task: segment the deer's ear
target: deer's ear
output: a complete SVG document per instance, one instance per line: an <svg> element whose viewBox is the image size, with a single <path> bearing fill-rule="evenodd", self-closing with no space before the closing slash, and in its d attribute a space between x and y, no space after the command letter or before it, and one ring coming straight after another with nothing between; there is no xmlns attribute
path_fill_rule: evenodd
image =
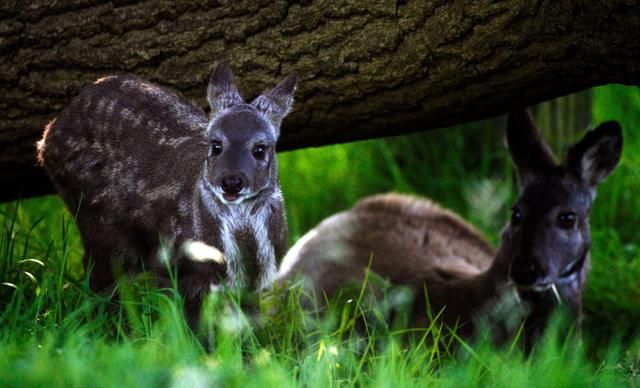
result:
<svg viewBox="0 0 640 388"><path fill-rule="evenodd" d="M567 168L582 181L588 185L594 187L600 182L604 180L615 168L620 160L623 142L622 131L621 127L617 121L610 121L602 124L587 133L584 138L569 149L566 164Z"/></svg>
<svg viewBox="0 0 640 388"><path fill-rule="evenodd" d="M298 77L296 73L292 73L279 84L269 92L264 93L255 99L252 103L254 107L263 113L276 129L278 132L283 119L291 110L293 103L293 98L296 87Z"/></svg>
<svg viewBox="0 0 640 388"><path fill-rule="evenodd" d="M553 155L547 144L541 137L528 111L522 110L509 114L506 134L508 147L513 162L516 166L519 184L522 188L532 179L537 175L555 167L555 163Z"/></svg>
<svg viewBox="0 0 640 388"><path fill-rule="evenodd" d="M207 91L207 98L211 108L211 117L214 117L224 110L232 106L243 103L243 100L237 88L234 83L233 75L226 61L223 61L218 63L210 78L210 79Z"/></svg>

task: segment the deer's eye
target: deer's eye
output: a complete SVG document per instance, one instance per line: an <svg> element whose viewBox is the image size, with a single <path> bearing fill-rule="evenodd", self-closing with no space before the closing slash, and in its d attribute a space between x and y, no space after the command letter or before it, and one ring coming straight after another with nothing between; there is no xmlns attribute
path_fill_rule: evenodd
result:
<svg viewBox="0 0 640 388"><path fill-rule="evenodd" d="M565 229L573 229L576 223L577 218L575 213L573 212L563 212L558 215L557 220L557 224L560 228Z"/></svg>
<svg viewBox="0 0 640 388"><path fill-rule="evenodd" d="M260 160L264 159L266 153L266 149L267 149L266 145L260 144L256 145L255 145L252 151L253 157Z"/></svg>
<svg viewBox="0 0 640 388"><path fill-rule="evenodd" d="M522 219L522 214L520 210L516 207L513 207L512 210L511 218L511 222L512 226L516 226L520 224Z"/></svg>
<svg viewBox="0 0 640 388"><path fill-rule="evenodd" d="M221 142L217 140L213 140L211 143L210 151L209 152L209 156L217 156L221 154L223 149L222 144Z"/></svg>

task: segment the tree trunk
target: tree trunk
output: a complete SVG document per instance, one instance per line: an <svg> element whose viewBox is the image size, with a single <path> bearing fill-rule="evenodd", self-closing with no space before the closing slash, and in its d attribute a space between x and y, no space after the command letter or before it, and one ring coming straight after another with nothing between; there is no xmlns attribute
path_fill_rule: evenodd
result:
<svg viewBox="0 0 640 388"><path fill-rule="evenodd" d="M0 2L0 89L0 201L16 198L20 190L23 197L47 193L53 190L40 167L35 166L34 147L46 122L56 116L83 85L107 74L131 72L176 89L205 106L206 81L216 59L228 58L245 98L254 96L293 70L301 75L294 112L285 120L279 147L283 150L420 131L498 115L513 109L601 84L610 83L637 83L640 78L640 6L636 0L523 0L435 1L413 0L380 1L360 0L337 2L331 0L290 2L269 0L171 1L119 1L76 0L53 2L48 0Z"/></svg>

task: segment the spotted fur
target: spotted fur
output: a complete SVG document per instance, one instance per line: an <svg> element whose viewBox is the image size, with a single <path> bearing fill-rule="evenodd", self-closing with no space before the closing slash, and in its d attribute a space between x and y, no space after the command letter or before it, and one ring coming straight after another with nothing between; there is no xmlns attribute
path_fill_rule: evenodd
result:
<svg viewBox="0 0 640 388"><path fill-rule="evenodd" d="M244 102L234 84L230 69L222 62L213 72L207 92L211 110L210 118L200 108L180 94L132 75L105 77L84 88L76 99L54 120L46 126L39 148L39 159L77 222L85 249L85 266L92 269L89 286L98 292L111 288L118 273L135 273L145 270L153 271L161 283L168 282L167 263L178 270L179 286L192 316L197 315L201 299L206 293L222 284L254 290L264 288L273 279L277 262L284 252L287 234L283 200L279 188L275 147L281 121L291 108L296 81L294 74L263 96L271 103L252 104ZM248 183L235 201L227 201L220 193L219 175L240 170ZM212 138L222 134L228 145L225 154L228 162L211 155ZM250 151L256 140L269 145L262 160L251 162ZM205 253L191 259L189 254L194 246ZM214 254L215 248L223 252L226 263Z"/></svg>

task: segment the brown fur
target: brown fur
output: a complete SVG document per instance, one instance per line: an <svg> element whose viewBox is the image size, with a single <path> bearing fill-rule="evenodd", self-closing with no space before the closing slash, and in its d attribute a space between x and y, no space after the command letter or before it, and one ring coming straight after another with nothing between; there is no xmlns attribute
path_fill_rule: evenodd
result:
<svg viewBox="0 0 640 388"><path fill-rule="evenodd" d="M425 307L424 290L425 284L433 312L443 311L443 320L452 326L458 321L465 322L461 332L471 332L472 316L484 307L486 295L496 295L506 282L507 266L500 259L494 262L495 252L477 230L453 213L428 200L402 194L385 194L366 198L357 203L352 209L335 215L325 220L307 234L311 238L292 248L283 261L279 274L279 280L287 282L303 274L307 288L315 291L320 298L323 291L331 298L345 284L362 282L371 259L371 271L382 275L395 285L409 285L416 295L414 325L426 326L426 315L417 311Z"/></svg>
<svg viewBox="0 0 640 388"><path fill-rule="evenodd" d="M278 278L285 283L301 275L306 287L319 297L326 293L330 298L348 283L361 283L370 262L372 271L389 280L392 284L409 286L415 293L413 326L426 326L429 322L424 309L426 288L430 305L435 314L443 311L442 320L450 326L462 323L459 333L466 335L473 333L479 318L492 312L494 306L500 315L497 329L506 329L496 339L501 340L518 327L509 323L520 317L499 312L509 296L517 294L522 303L512 313L518 315L526 310L523 335L528 350L543 331L560 298L579 326L583 291L589 266L590 235L588 217L596 187L617 165L622 147L621 127L615 122L605 123L586 134L584 138L570 149L566 163L557 166L548 146L544 143L527 112L517 112L510 115L507 131L510 152L517 168L521 191L515 205L512 221L504 228L498 253L494 253L479 232L456 215L434 204L430 200L395 194L380 195L363 199L351 209L328 218L300 239L283 259ZM573 221L565 221L568 213ZM552 285L558 291L554 296Z"/></svg>

